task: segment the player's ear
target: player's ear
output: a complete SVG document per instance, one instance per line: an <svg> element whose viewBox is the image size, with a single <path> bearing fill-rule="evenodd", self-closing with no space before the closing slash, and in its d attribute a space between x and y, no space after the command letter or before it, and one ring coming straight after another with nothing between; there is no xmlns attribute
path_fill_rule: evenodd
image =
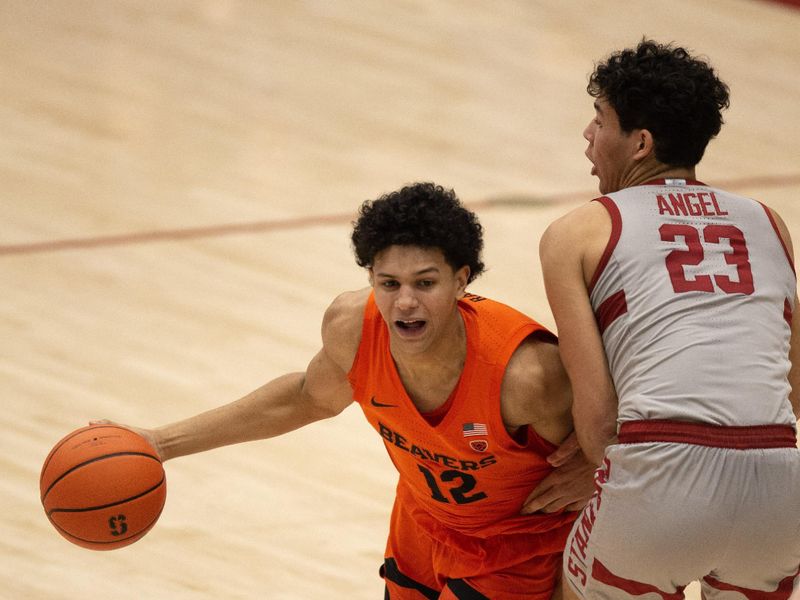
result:
<svg viewBox="0 0 800 600"><path fill-rule="evenodd" d="M654 139L651 132L646 129L640 129L635 134L635 138L636 146L634 152L633 158L639 160L646 158L652 154L654 155L655 147Z"/></svg>
<svg viewBox="0 0 800 600"><path fill-rule="evenodd" d="M370 287L374 287L374 273L372 267L367 268L368 275L368 279Z"/></svg>
<svg viewBox="0 0 800 600"><path fill-rule="evenodd" d="M457 284L457 299L461 299L464 295L471 271L468 265L464 265L455 272L455 277Z"/></svg>

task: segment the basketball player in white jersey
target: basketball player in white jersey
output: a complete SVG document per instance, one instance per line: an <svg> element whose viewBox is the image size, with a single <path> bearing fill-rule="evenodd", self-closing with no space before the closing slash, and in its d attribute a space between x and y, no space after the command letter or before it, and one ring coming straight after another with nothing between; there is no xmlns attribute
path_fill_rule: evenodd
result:
<svg viewBox="0 0 800 600"><path fill-rule="evenodd" d="M643 40L637 47L616 52L595 67L588 86L596 114L583 133L602 196L552 223L541 240L540 252L548 297L558 328L561 355L574 389L573 412L578 438L586 454L600 466L596 474L597 492L572 529L563 560L568 597L596 598L679 599L686 584L699 579L706 600L723 598L775 600L788 598L797 584L800 561L800 454L796 447L797 392L800 382L796 370L799 342L797 319L791 319L797 300L792 245L786 226L776 213L758 202L696 181L695 167L722 124L721 111L729 105L728 89L706 62L692 57L682 48Z"/></svg>

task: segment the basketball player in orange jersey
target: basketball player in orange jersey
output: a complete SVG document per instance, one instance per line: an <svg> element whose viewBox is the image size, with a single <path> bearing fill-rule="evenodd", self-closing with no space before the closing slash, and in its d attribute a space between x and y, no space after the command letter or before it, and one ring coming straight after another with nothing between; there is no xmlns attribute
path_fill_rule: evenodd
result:
<svg viewBox="0 0 800 600"><path fill-rule="evenodd" d="M151 440L164 460L225 445L276 436L341 412L355 400L383 441L400 475L382 570L388 599L440 599L549 600L557 587L565 541L575 516L593 492L593 466L578 452L555 470L546 459L572 431L570 390L553 335L532 319L496 301L466 293L467 285L481 273L482 229L474 214L463 208L453 192L422 182L363 204L352 234L357 262L369 271L370 288L337 296L325 313L322 325L323 346L304 371L279 377L240 400L180 422L143 433Z"/></svg>
<svg viewBox="0 0 800 600"><path fill-rule="evenodd" d="M695 169L710 139L720 131L729 91L706 62L690 56L683 48L643 40L637 47L616 52L595 67L588 86L596 114L583 133L602 197L578 208L550 225L539 243L548 297L558 326L561 355L573 385L575 427L582 449L598 465L598 491L577 520L565 550L565 576L579 598L679 599L686 584L699 579L705 599L787 599L797 585L800 568L800 456L795 437L800 381L796 367L800 342L797 319L791 318L797 304L792 242L781 217L764 205L697 181Z"/></svg>

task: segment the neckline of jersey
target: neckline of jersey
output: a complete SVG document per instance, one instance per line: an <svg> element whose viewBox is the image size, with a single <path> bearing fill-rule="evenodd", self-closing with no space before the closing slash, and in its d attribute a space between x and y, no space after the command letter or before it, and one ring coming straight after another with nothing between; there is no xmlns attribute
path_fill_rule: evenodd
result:
<svg viewBox="0 0 800 600"><path fill-rule="evenodd" d="M683 181L687 185L693 185L706 186L708 185L698 180L679 177L674 178L662 178L651 180L637 185L640 186L667 185L667 181Z"/></svg>

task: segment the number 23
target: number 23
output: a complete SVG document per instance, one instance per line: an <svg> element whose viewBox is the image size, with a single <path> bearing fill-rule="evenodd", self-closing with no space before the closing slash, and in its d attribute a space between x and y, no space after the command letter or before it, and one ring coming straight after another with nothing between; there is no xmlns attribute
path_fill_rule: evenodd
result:
<svg viewBox="0 0 800 600"><path fill-rule="evenodd" d="M674 291L678 293L692 291L715 292L714 282L724 292L728 294L738 293L748 295L754 292L753 278L749 256L743 232L734 226L713 224L705 226L702 230L702 236L706 243L717 244L726 238L733 252L725 254L726 264L735 265L737 269L738 281L722 274L698 275L693 279L687 279L683 266L696 266L702 263L704 256L700 230L692 226L683 224L662 224L659 230L662 241L674 242L677 237L682 237L688 249L676 249L668 254L665 261Z"/></svg>

